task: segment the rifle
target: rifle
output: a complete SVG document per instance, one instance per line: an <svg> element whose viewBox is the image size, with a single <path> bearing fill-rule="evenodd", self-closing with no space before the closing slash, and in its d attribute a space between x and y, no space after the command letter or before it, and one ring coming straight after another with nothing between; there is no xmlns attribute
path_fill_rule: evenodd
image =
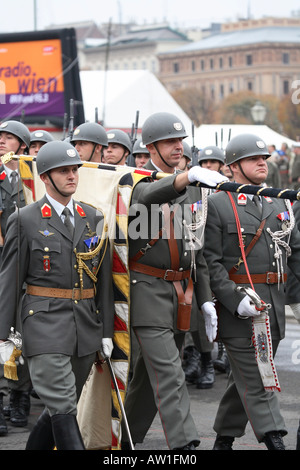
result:
<svg viewBox="0 0 300 470"><path fill-rule="evenodd" d="M71 140L73 136L74 128L74 100L72 99L70 99L70 116L68 132L68 136L70 139Z"/></svg>
<svg viewBox="0 0 300 470"><path fill-rule="evenodd" d="M194 144L194 124L192 121L192 145L191 149L192 153L192 166L198 165L198 150L199 150Z"/></svg>

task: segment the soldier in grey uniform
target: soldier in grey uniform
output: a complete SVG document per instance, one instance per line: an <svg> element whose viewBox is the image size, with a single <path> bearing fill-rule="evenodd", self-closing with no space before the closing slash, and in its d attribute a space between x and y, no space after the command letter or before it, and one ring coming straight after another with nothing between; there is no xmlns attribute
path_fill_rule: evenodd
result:
<svg viewBox="0 0 300 470"><path fill-rule="evenodd" d="M3 262L0 277L0 338L5 341L11 328L16 326L16 300L19 293L15 282L17 270L21 285L26 284L26 292L22 300L21 313L23 348L23 354L27 358L33 386L45 407L44 411L30 434L26 448L31 450L50 449L55 445L58 450L85 449L76 420L77 404L82 388L99 351L105 356L110 356L112 350L113 318L114 313L113 304L110 255L103 214L87 204L75 202L72 198L78 183L78 169L82 163L78 153L70 143L55 141L44 144L37 156L37 171L46 187L46 194L42 199L23 208L9 218L3 254Z"/></svg>
<svg viewBox="0 0 300 470"><path fill-rule="evenodd" d="M138 138L134 144L133 147L132 154L134 158L135 166L135 167L140 168L142 168L148 161L150 157L150 154L147 148L143 143L141 138Z"/></svg>
<svg viewBox="0 0 300 470"><path fill-rule="evenodd" d="M26 426L30 409L30 396L31 384L26 360L23 365L18 368L19 381L5 380L3 373L3 365L0 366L0 435L5 435L8 431L5 418L10 418L11 425L18 427ZM0 191L2 203L2 211L0 217L0 231L3 241L5 241L7 221L10 215L19 208L25 206L25 201L21 179L19 178L18 163L15 159L9 162L0 166ZM12 120L2 122L0 126L0 157L12 151L15 155L26 154L30 143L30 133L27 127L23 123ZM9 405L3 409L3 400L9 393ZM1 265L3 244L0 242L0 267Z"/></svg>
<svg viewBox="0 0 300 470"><path fill-rule="evenodd" d="M32 156L36 156L41 147L45 144L54 140L54 139L53 135L49 132L45 130L41 129L40 129L33 131L30 136L30 143L28 151L28 154Z"/></svg>
<svg viewBox="0 0 300 470"><path fill-rule="evenodd" d="M108 131L107 130L108 147L103 149L103 162L114 165L125 165L128 157L132 151L132 144L128 134L123 131L119 129L112 129Z"/></svg>
<svg viewBox="0 0 300 470"><path fill-rule="evenodd" d="M191 234L186 229L192 222L193 213L190 204L199 200L201 194L198 187L187 187L191 182L202 181L214 186L224 178L218 173L195 167L187 172L176 173L175 170L183 152L182 140L187 136L183 123L171 113L155 113L146 120L142 128L142 139L150 152L151 158L145 167L150 170L167 172L171 175L154 182L141 182L136 185L133 193L130 211L132 217L129 222L129 247L131 290L131 324L140 346L140 350L135 366L133 376L125 403L125 408L133 441L137 443L142 442L157 412L160 416L168 447L172 449L192 450L199 445L199 436L190 412L190 403L179 351L182 347L185 332L197 327L197 316L202 308L209 338L213 341L216 331L216 313L212 300L207 267L201 248L191 249L189 243ZM139 222L143 231L137 236L132 227ZM127 448L125 440L125 431L121 449ZM193 268L193 258L195 262L196 273Z"/></svg>
<svg viewBox="0 0 300 470"><path fill-rule="evenodd" d="M248 294L237 289L237 286L251 286L244 262L239 263L241 256L241 244L245 245L246 259L255 292L264 302L271 305L269 316L273 350L275 355L279 342L285 335L285 286L287 263L296 276L300 280L300 236L298 230L294 227L285 201L281 199L262 197L260 202L241 192L232 194L233 202L225 191L213 193L208 199L208 211L205 235L205 255L209 270L212 290L220 304L218 320L219 336L226 348L231 367L227 388L220 403L214 425L217 436L214 446L216 450L231 449L234 439L243 435L248 421L250 422L257 440L265 443L268 449L281 450L285 448L282 438L287 432L280 410L276 392L266 389L257 364L252 337L252 318L260 314ZM233 138L226 147L226 161L233 173L236 183L261 185L267 177L267 159L270 155L265 143L256 135L242 134ZM238 224L237 219L240 223L241 231L237 229ZM234 211L237 211L238 219L235 218Z"/></svg>
<svg viewBox="0 0 300 470"><path fill-rule="evenodd" d="M71 142L74 145L80 156L81 160L88 162L96 162L100 163L102 159L103 148L107 148L108 144L107 135L105 129L99 124L95 122L87 122L78 126L75 130L72 137Z"/></svg>

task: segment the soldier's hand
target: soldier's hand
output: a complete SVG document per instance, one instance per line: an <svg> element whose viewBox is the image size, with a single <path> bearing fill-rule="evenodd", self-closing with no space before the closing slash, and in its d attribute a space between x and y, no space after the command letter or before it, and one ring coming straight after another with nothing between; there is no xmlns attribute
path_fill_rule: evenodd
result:
<svg viewBox="0 0 300 470"><path fill-rule="evenodd" d="M102 341L102 350L104 357L106 357L110 358L113 350L113 342L111 338L103 338Z"/></svg>
<svg viewBox="0 0 300 470"><path fill-rule="evenodd" d="M260 311L256 309L255 305L251 298L247 295L246 295L239 304L237 308L237 313L242 317L252 317L260 315L261 313Z"/></svg>
<svg viewBox="0 0 300 470"><path fill-rule="evenodd" d="M225 181L229 181L227 177L216 171L207 169L208 168L203 168L199 166L193 166L188 172L188 179L190 183L197 182L203 183L207 185L207 186L214 187L221 182Z"/></svg>
<svg viewBox="0 0 300 470"><path fill-rule="evenodd" d="M213 302L205 302L201 307L202 312L204 317L206 333L209 342L213 342L215 340L217 333L217 316L214 304Z"/></svg>

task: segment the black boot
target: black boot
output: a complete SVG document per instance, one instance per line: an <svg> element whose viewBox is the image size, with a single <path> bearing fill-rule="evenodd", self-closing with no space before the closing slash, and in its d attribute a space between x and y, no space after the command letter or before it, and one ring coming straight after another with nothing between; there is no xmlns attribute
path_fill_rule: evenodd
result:
<svg viewBox="0 0 300 470"><path fill-rule="evenodd" d="M8 431L8 430L5 417L3 411L3 394L0 394L0 436L4 436L7 435Z"/></svg>
<svg viewBox="0 0 300 470"><path fill-rule="evenodd" d="M194 383L197 379L200 373L200 368L199 364L200 354L197 349L193 346L189 346L185 349L187 356L184 367L185 377L187 382Z"/></svg>
<svg viewBox="0 0 300 470"><path fill-rule="evenodd" d="M299 421L299 426L297 432L297 437L296 450L300 450L300 423Z"/></svg>
<svg viewBox="0 0 300 470"><path fill-rule="evenodd" d="M213 448L213 450L232 450L233 440L234 442L234 437L228 436L223 436L217 435Z"/></svg>
<svg viewBox="0 0 300 470"><path fill-rule="evenodd" d="M83 441L75 415L67 414L57 414L51 417L52 427L55 443L57 450L85 450L85 447Z"/></svg>
<svg viewBox="0 0 300 470"><path fill-rule="evenodd" d="M206 353L201 353L201 373L198 377L196 381L196 388L199 389L205 389L212 388L215 380L215 374L213 364L212 357L210 352Z"/></svg>
<svg viewBox="0 0 300 470"><path fill-rule="evenodd" d="M200 442L201 441L193 441L181 447L175 448L172 450L186 450L191 451L189 450L194 450L199 446Z"/></svg>
<svg viewBox="0 0 300 470"><path fill-rule="evenodd" d="M51 418L47 410L44 410L38 419L38 420L30 434L26 446L26 450L53 450L55 446L52 428Z"/></svg>
<svg viewBox="0 0 300 470"><path fill-rule="evenodd" d="M28 422L28 417L30 410L30 392L19 391L15 390L11 390L10 395L10 417L11 425L17 427L23 427L27 426Z"/></svg>
<svg viewBox="0 0 300 470"><path fill-rule="evenodd" d="M281 432L277 431L272 431L265 434L263 441L269 450L285 450L285 445L284 445Z"/></svg>
<svg viewBox="0 0 300 470"><path fill-rule="evenodd" d="M226 374L229 375L230 370L230 366L226 350L225 349L224 344L220 341L218 341L218 354L217 358L213 362L215 370Z"/></svg>

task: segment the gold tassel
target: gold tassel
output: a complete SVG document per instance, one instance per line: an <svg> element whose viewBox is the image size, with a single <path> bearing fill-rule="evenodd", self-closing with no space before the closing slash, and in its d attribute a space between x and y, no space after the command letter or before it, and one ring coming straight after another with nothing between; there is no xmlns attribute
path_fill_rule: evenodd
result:
<svg viewBox="0 0 300 470"><path fill-rule="evenodd" d="M18 380L17 371L17 366L15 360L20 356L22 352L21 350L14 347L14 349L9 359L9 360L4 363L4 377L8 379L14 380Z"/></svg>

